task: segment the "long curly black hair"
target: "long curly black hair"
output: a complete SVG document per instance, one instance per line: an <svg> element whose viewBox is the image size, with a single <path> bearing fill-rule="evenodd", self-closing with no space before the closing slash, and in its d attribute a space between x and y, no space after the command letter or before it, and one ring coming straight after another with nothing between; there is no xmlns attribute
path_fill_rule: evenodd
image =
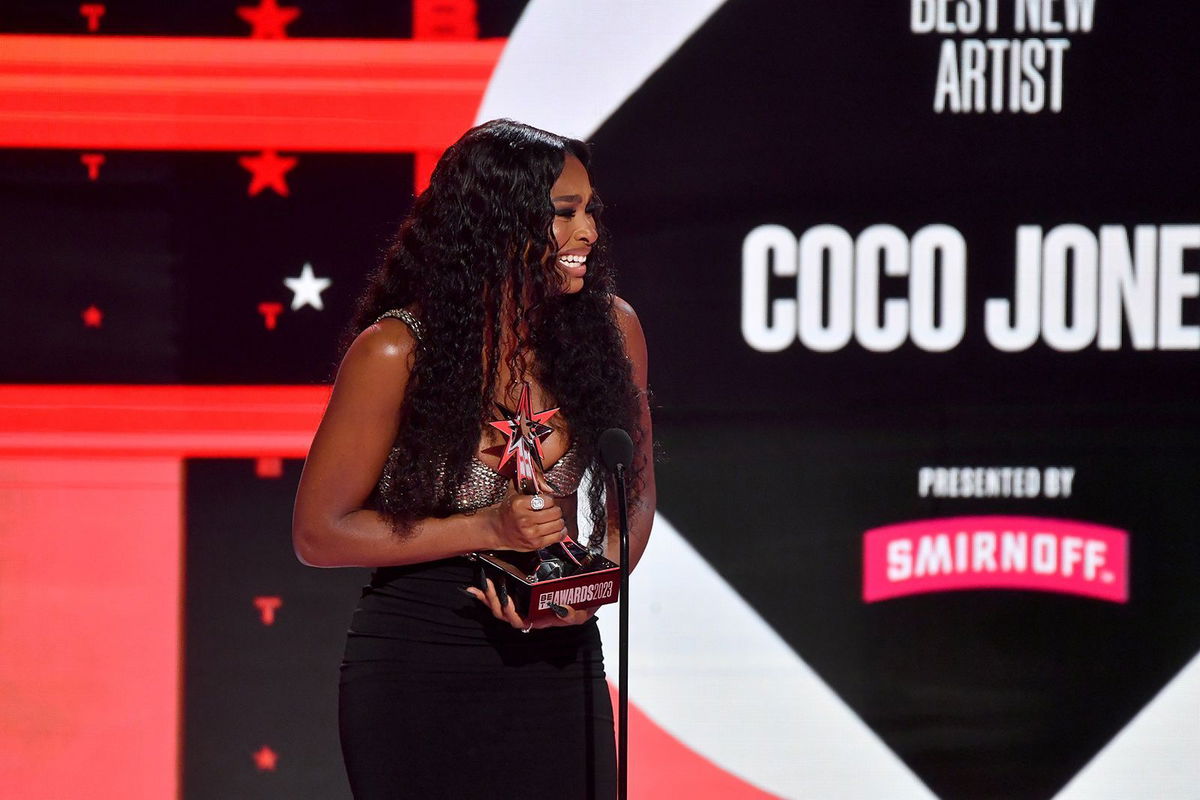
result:
<svg viewBox="0 0 1200 800"><path fill-rule="evenodd" d="M613 277L606 258L605 238L597 215L598 240L590 250L584 287L577 293L563 294L564 279L555 266L557 244L552 228L554 209L549 195L569 153L588 167L591 152L585 143L503 118L472 128L445 151L362 296L344 346L388 309L409 308L424 324L401 414L401 426L387 468L393 479L369 501L404 536L418 517L449 514L452 489L464 479L485 424L497 416L494 404L501 360L499 343L504 332L517 346L504 360L512 376L522 376L529 362L534 377L557 404L584 461L593 471L588 493L593 546L602 540L605 529L604 487L608 475L599 458L597 440L606 427L623 427L639 442L637 391L614 312ZM636 500L643 465L635 462L630 471L631 494Z"/></svg>

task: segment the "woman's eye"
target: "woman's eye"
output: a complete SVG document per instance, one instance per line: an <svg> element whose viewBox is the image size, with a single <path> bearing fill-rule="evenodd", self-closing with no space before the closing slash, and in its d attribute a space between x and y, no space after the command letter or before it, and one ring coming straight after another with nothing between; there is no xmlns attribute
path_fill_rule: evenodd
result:
<svg viewBox="0 0 1200 800"><path fill-rule="evenodd" d="M570 218L574 216L574 209L568 208L564 209L560 209L556 210L556 216L567 218Z"/></svg>

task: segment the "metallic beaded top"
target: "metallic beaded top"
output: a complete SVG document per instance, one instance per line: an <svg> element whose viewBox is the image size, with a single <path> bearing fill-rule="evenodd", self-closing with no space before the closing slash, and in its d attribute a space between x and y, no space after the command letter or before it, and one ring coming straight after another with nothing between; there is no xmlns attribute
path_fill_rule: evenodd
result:
<svg viewBox="0 0 1200 800"><path fill-rule="evenodd" d="M406 309L400 308L386 311L376 318L375 324L386 318L394 318L403 321L410 329L415 339L419 342L424 337L424 327L420 320L415 317L416 316Z"/></svg>
<svg viewBox="0 0 1200 800"><path fill-rule="evenodd" d="M452 512L469 512L492 505L504 499L513 481L476 457L469 462L466 477L451 493L451 502L448 510ZM576 493L585 468L577 445L574 441L566 452L552 465L546 469L543 476L552 496L560 498ZM420 342L424 332L422 323L407 309L392 309L380 315L375 322L388 318L399 319L409 326L415 338ZM393 448L383 469L377 489L380 494L390 490L398 460L399 448ZM437 472L439 480L446 481L444 464Z"/></svg>

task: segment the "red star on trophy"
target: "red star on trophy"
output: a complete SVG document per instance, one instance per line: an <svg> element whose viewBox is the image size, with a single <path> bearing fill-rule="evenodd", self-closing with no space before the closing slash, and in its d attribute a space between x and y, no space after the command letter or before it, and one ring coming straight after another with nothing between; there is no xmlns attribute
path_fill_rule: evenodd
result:
<svg viewBox="0 0 1200 800"><path fill-rule="evenodd" d="M508 441L497 469L502 472L511 461L515 464L515 482L519 492L533 495L529 507L535 511L541 510L545 504L539 493L540 487L537 477L537 472L544 473L542 442L553 433L553 429L545 423L559 411L558 407L534 413L531 409L529 382L523 382L515 412L496 402L497 407L506 418L488 423L507 435ZM582 567L584 563L567 547L568 543L576 547L586 556L586 552L570 536L565 536L563 541L558 543L568 558L576 565ZM541 561L540 570L548 564L557 564L547 548L538 550L538 556ZM557 566L559 575L562 567Z"/></svg>
<svg viewBox="0 0 1200 800"><path fill-rule="evenodd" d="M554 408L534 413L531 409L529 382L523 382L516 410L511 410L498 403L496 404L506 419L490 422L491 426L503 432L509 438L497 469L504 470L511 460L515 465L515 478L518 489L523 493L537 493L538 487L535 470L544 471L542 461L542 442L553 433L553 429L545 423L560 409Z"/></svg>

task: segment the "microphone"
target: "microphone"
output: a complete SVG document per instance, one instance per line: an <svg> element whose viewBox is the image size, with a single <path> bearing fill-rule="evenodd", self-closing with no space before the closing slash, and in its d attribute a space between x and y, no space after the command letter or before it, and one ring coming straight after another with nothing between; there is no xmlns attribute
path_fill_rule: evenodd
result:
<svg viewBox="0 0 1200 800"><path fill-rule="evenodd" d="M634 447L631 437L624 429L610 427L601 434L598 444L601 459L607 469L613 473L619 514L620 581L618 699L618 800L626 800L628 776L628 677L629 579L629 540L627 498L625 474L632 462Z"/></svg>
<svg viewBox="0 0 1200 800"><path fill-rule="evenodd" d="M619 467L628 469L632 461L634 446L631 438L627 432L620 428L609 428L602 433L599 439L599 450L602 461L608 469L615 472Z"/></svg>

